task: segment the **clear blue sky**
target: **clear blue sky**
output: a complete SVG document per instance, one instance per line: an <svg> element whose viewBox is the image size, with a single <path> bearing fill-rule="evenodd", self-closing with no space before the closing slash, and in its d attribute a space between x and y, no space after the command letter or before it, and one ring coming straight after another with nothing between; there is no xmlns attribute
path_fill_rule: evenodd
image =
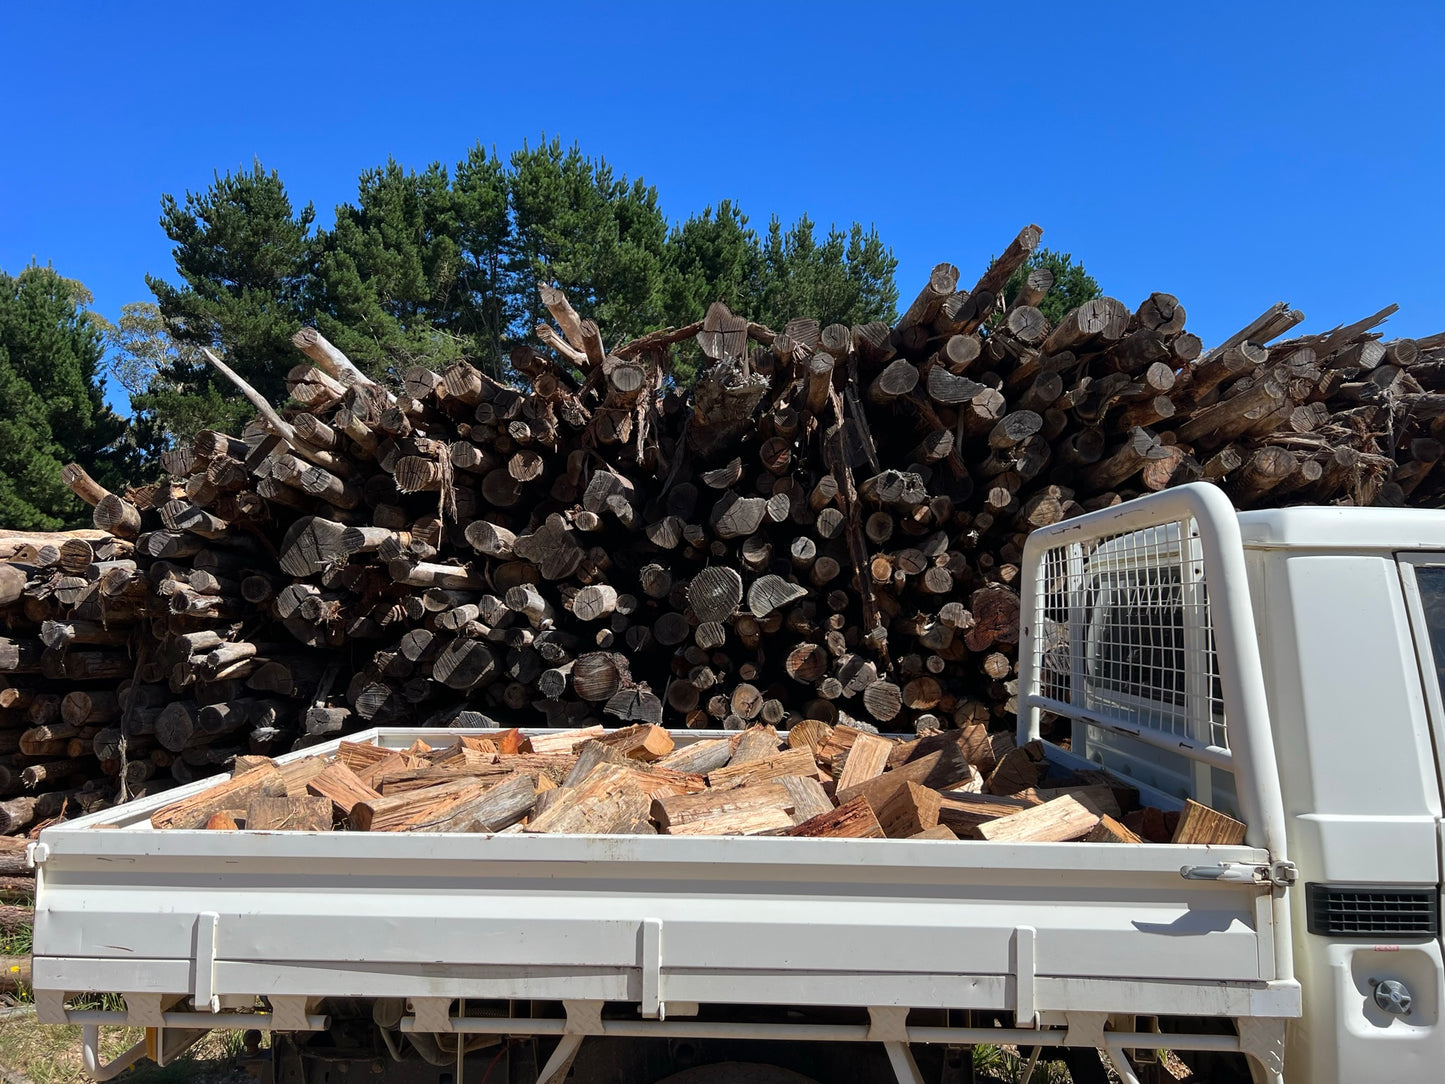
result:
<svg viewBox="0 0 1445 1084"><path fill-rule="evenodd" d="M874 222L897 256L903 304L940 259L957 263L968 283L1025 223L1042 225L1045 244L1075 254L1106 289L1132 307L1153 289L1177 293L1208 346L1281 299L1307 313L1306 330L1325 329L1398 301L1389 333L1420 336L1444 329L1445 177L1445 3L1198 3L698 4L266 4L6 4L0 15L0 59L9 101L0 124L0 267L13 273L33 258L89 285L103 314L149 296L142 275L171 272L170 245L157 224L161 193L203 189L214 175L260 159L328 224L334 204L353 197L358 172L391 156L409 166L456 161L475 140L507 152L548 132L656 186L671 218L731 197L761 226L769 217Z"/></svg>

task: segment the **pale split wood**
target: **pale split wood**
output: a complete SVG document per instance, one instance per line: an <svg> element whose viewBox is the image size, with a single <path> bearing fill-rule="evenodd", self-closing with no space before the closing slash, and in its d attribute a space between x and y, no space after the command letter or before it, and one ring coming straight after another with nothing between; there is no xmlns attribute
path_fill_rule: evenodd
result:
<svg viewBox="0 0 1445 1084"><path fill-rule="evenodd" d="M1066 795L1045 803L979 824L974 830L978 838L998 842L1057 842L1080 839L1094 829L1099 822L1102 815L1074 797Z"/></svg>
<svg viewBox="0 0 1445 1084"><path fill-rule="evenodd" d="M251 771L160 809L149 818L152 827L160 829L187 828L203 828L213 813L232 808L245 808L252 799L260 797L285 797L287 790L285 779L273 764Z"/></svg>
<svg viewBox="0 0 1445 1084"><path fill-rule="evenodd" d="M786 776L813 774L815 769L812 751L807 749L792 749L741 764L731 764L707 773L708 786L723 789L765 782Z"/></svg>
<svg viewBox="0 0 1445 1084"><path fill-rule="evenodd" d="M893 742L880 736L866 733L858 733L852 742L837 778L837 788L841 792L882 774L894 746Z"/></svg>
<svg viewBox="0 0 1445 1084"><path fill-rule="evenodd" d="M545 810L527 824L523 830L533 833L617 834L625 831L647 814L652 800L629 768L613 764L602 764L575 787L563 788Z"/></svg>
<svg viewBox="0 0 1445 1084"><path fill-rule="evenodd" d="M1247 829L1244 823L1187 798L1172 840L1176 843L1195 844L1220 844L1233 845L1243 843Z"/></svg>

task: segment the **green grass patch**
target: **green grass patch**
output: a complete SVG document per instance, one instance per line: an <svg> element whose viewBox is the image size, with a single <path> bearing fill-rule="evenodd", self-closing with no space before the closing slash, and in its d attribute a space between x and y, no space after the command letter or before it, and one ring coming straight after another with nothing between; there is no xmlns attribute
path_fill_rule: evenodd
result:
<svg viewBox="0 0 1445 1084"><path fill-rule="evenodd" d="M0 1069L24 1075L35 1084L93 1084L83 1071L80 1026L50 1026L12 1018L0 1026ZM116 1079L130 1084L243 1084L251 1079L237 1063L244 1049L240 1031L213 1031L189 1051L165 1067L143 1060ZM100 1051L103 1061L113 1060L145 1037L142 1028L101 1028Z"/></svg>
<svg viewBox="0 0 1445 1084"><path fill-rule="evenodd" d="M29 925L23 925L9 932L0 931L0 956L21 956L30 955L33 950L33 927Z"/></svg>

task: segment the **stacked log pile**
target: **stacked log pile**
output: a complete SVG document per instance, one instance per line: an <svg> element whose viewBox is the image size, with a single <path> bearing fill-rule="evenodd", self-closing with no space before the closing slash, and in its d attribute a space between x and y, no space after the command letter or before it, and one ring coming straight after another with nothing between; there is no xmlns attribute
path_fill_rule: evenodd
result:
<svg viewBox="0 0 1445 1084"><path fill-rule="evenodd" d="M1384 340L1375 330L1394 308L1320 335L1284 338L1304 317L1281 303L1206 353L1174 296L1156 292L1133 310L1108 297L1085 303L1051 327L1038 308L1052 281L1038 270L1006 307L999 295L1040 239L1030 225L968 290L952 265L939 265L895 325L823 326L805 316L771 329L716 304L696 323L613 345L556 290L542 290L552 321L509 358L514 383L496 381L468 362L406 371L395 389L378 386L313 329L294 338L305 360L288 375L291 402L278 410L212 357L259 413L242 436L205 432L165 456L166 481L112 495L75 470L71 484L93 507L102 552L51 560L70 540L40 540L14 558L0 606L8 631L0 649L0 802L22 800L0 832L56 815L40 796L57 793L72 813L102 778L120 777L128 796L224 769L239 755L267 755L376 724L477 725L483 713L522 725L792 726L803 719L896 731L1012 725L1020 558L1030 529L1201 477L1221 484L1241 508L1297 503L1438 505L1445 406L1445 338ZM690 393L669 385L674 352L692 342L705 365ZM95 692L96 702L51 720L44 705Z"/></svg>
<svg viewBox="0 0 1445 1084"><path fill-rule="evenodd" d="M118 763L106 763L105 733L113 732L121 714L116 689L134 670L130 650L139 630L144 592L134 581L137 567L131 543L99 530L80 530L55 535L0 531L0 688L0 835L18 832L34 824L97 806L115 795L107 777L120 771ZM93 484L79 471L72 480L78 485Z"/></svg>
<svg viewBox="0 0 1445 1084"><path fill-rule="evenodd" d="M1013 842L1115 842L1241 843L1245 825L1192 801L1181 814L1140 806L1138 791L1098 772L1050 774L1039 742L1016 748L1012 737L977 724L900 741L851 727L806 720L784 734L762 723L731 736L677 746L667 731L652 723L608 731L599 726L527 739L515 730L461 736L434 746L419 740L406 750L343 741L335 755L299 758L280 765L265 757L239 757L231 779L156 811L149 820L156 829L260 830L578 834L781 835L820 838L968 839Z"/></svg>

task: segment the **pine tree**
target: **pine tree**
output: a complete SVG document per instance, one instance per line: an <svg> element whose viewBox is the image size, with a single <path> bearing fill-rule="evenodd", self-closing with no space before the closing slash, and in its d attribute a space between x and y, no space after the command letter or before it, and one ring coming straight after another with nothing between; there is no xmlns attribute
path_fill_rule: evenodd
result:
<svg viewBox="0 0 1445 1084"><path fill-rule="evenodd" d="M451 173L439 163L417 173L392 161L361 176L356 201L337 206L335 226L312 236L313 208L295 212L278 176L260 168L218 178L205 193L163 199L163 225L174 242L180 285L150 279L167 339L139 337L156 356L143 387L132 388L134 409L175 441L208 426L238 431L250 408L203 363L198 346L218 347L237 371L275 404L285 401L284 374L299 360L288 339L310 319L359 365L381 378L418 363L438 368L461 356L501 376L510 348L547 317L538 284L560 285L578 311L599 321L611 344L669 324L695 320L717 299L753 319L779 324L802 312L827 323L891 319L896 305L895 260L872 228L831 229L820 241L806 215L785 233L776 219L761 239L738 207L726 201L669 229L653 188L554 138L501 159L476 144ZM673 376L679 384L690 384L698 357L684 348Z"/></svg>
<svg viewBox="0 0 1445 1084"><path fill-rule="evenodd" d="M748 217L730 201L724 199L715 209L710 206L672 230L667 243L667 271L663 292L663 315L667 323L682 324L699 318L710 304L720 300L736 312L750 313L758 306L762 285L763 260L757 233L748 226Z"/></svg>
<svg viewBox="0 0 1445 1084"><path fill-rule="evenodd" d="M85 310L91 295L76 281L64 279L49 267L30 266L14 278L0 271L0 414L0 522L11 528L53 530L86 522L85 508L60 479L64 464L78 461L101 484L113 489L122 486L127 463L118 448L125 424L104 403L101 367L104 351L104 325Z"/></svg>
<svg viewBox="0 0 1445 1084"><path fill-rule="evenodd" d="M893 321L899 294L893 280L897 262L873 228L866 231L855 222L846 234L834 225L820 244L814 234L815 226L806 213L785 232L776 216L770 222L763 248L764 269L758 320L778 325L795 316L810 316L825 326L834 323L852 325L876 320Z"/></svg>
<svg viewBox="0 0 1445 1084"><path fill-rule="evenodd" d="M458 328L470 344L475 359L496 376L503 371L511 330L530 307L528 300L518 297L512 263L512 236L509 206L509 179L504 163L477 143L455 170L451 196L460 257L455 295L459 315Z"/></svg>
<svg viewBox="0 0 1445 1084"><path fill-rule="evenodd" d="M357 203L337 206L334 229L318 236L315 299L319 329L357 365L381 378L423 361L439 367L469 351L462 324L459 293L462 255L450 181L446 169L436 162L422 172L407 171L391 160L384 166L361 174Z"/></svg>
<svg viewBox="0 0 1445 1084"><path fill-rule="evenodd" d="M250 171L218 176L205 193L187 193L183 206L171 195L163 196L161 225L176 246L173 251L182 286L147 276L168 330L178 343L220 349L234 370L274 404L286 399L285 375L299 360L289 338L308 318L313 210L309 204L296 213L277 172L266 173L258 161ZM133 400L138 409L154 411L172 439L186 440L200 428L217 428L237 432L252 413L251 407L208 367L183 354L162 369L151 390Z"/></svg>
<svg viewBox="0 0 1445 1084"><path fill-rule="evenodd" d="M564 289L578 312L596 319L611 339L623 339L660 326L668 226L659 208L655 188L615 175L604 159L586 159L575 144L564 151L558 138L532 149L525 147L511 156L510 202L513 230L513 289L525 302L526 325L512 329L519 334L529 332L532 324L547 317L538 297L537 284L554 284Z"/></svg>
<svg viewBox="0 0 1445 1084"><path fill-rule="evenodd" d="M661 299L663 323L677 326L699 319L713 302L721 301L736 313L750 315L758 310L762 289L763 257L757 233L748 226L748 218L731 201L723 200L716 208L708 207L699 215L692 216L671 231L666 245L667 259ZM677 349L672 374L673 382L685 387L693 383L703 356L694 341L689 341Z"/></svg>

